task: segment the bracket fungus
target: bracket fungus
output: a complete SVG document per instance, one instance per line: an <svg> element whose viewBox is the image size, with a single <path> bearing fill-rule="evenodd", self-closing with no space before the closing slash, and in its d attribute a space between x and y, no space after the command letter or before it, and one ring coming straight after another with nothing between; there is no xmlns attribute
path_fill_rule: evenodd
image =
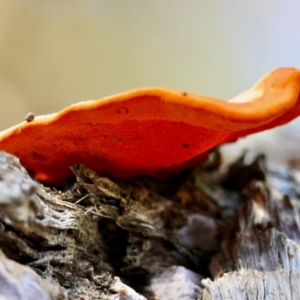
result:
<svg viewBox="0 0 300 300"><path fill-rule="evenodd" d="M62 185L67 178L71 176L70 165L83 164L101 174L109 174L114 177L124 178L142 174L162 177L202 161L209 150L220 144L232 141L244 136L285 124L300 115L300 71L293 68L279 68L265 75L250 89L227 102L209 97L195 95L190 93L159 88L148 88L135 90L98 100L82 102L70 106L55 114L35 117L32 122L24 122L0 133L0 150L6 151L19 157L22 164L33 174L36 179L52 185Z"/></svg>

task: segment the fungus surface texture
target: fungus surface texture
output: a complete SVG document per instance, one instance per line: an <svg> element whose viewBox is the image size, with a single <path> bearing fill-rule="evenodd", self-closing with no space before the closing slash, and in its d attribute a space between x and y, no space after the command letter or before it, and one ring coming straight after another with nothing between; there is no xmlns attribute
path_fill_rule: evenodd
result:
<svg viewBox="0 0 300 300"><path fill-rule="evenodd" d="M135 90L98 100L82 102L68 107L56 114L36 117L30 122L24 122L0 133L0 150L6 151L19 157L22 164L39 180L52 185L62 185L71 174L70 167L75 164L83 164L101 174L107 174L117 178L124 178L142 174L161 177L171 174L189 166L193 166L203 159L209 150L223 143L233 141L241 137L278 126L289 122L300 114L300 71L293 68L279 68L265 75L250 89L228 101L197 95L185 92L159 88L148 88Z"/></svg>

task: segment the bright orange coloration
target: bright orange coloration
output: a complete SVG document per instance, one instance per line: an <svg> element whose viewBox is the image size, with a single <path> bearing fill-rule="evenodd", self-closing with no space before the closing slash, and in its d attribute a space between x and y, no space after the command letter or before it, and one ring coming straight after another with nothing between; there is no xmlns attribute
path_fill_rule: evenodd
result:
<svg viewBox="0 0 300 300"><path fill-rule="evenodd" d="M71 175L69 167L74 164L83 164L101 174L109 174L114 177L128 177L141 174L161 176L175 172L187 166L191 166L203 158L209 149L228 141L289 122L300 114L300 71L292 68L280 68L264 76L254 87L228 102L207 97L194 95L189 93L156 88L140 89L95 101L82 102L71 106L54 115L36 117L31 123L25 122L0 133L0 148L19 157L23 165L34 173L36 178L49 184L60 185Z"/></svg>

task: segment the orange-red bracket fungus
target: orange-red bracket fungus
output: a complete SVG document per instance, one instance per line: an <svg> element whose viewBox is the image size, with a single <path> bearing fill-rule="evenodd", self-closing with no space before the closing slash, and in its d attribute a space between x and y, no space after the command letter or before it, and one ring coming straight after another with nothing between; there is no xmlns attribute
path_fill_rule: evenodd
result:
<svg viewBox="0 0 300 300"><path fill-rule="evenodd" d="M197 163L205 153L217 145L260 131L284 124L297 117L300 113L300 71L293 68L279 68L262 77L251 89L234 98L228 102L221 100L189 93L159 88L139 89L94 101L80 102L52 115L35 117L32 122L24 122L0 133L0 148L19 157L23 165L34 174L36 178L49 184L60 185L71 175L70 166L74 164L83 164L101 174L109 174L114 177L127 177L142 174L158 176L175 172L187 166Z"/></svg>

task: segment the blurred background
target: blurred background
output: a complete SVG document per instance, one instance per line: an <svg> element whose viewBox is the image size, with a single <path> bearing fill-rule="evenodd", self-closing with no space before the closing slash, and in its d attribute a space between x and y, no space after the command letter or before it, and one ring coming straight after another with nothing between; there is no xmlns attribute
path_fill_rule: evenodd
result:
<svg viewBox="0 0 300 300"><path fill-rule="evenodd" d="M264 74L275 68L282 66L291 66L300 68L300 0L265 0L261 1L245 0L241 1L231 0L187 0L183 1L165 0L138 1L134 0L119 1L113 0L75 0L69 1L53 0L49 1L31 0L0 0L0 131L23 120L27 112L31 111L38 115L52 113L79 101L99 98L138 87L157 86L173 88L225 99L229 99L248 88ZM290 142L292 146L296 138L300 139L299 121L289 126L270 133L276 135L275 144L267 146L265 135L257 135L249 142L258 149L272 150L270 156L279 157L273 150L279 143L277 138L282 139L284 147ZM300 153L300 146L295 146L293 152ZM270 144L275 140L271 137Z"/></svg>

